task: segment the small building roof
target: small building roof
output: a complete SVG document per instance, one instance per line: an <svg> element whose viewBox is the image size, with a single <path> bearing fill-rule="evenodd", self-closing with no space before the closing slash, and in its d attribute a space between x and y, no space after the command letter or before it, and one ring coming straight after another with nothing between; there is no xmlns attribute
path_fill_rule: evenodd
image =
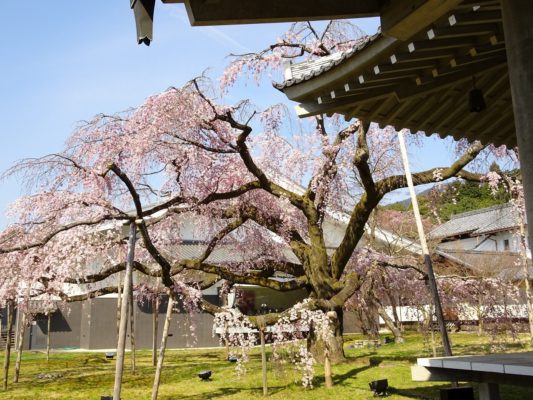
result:
<svg viewBox="0 0 533 400"><path fill-rule="evenodd" d="M490 233L514 229L518 227L518 222L516 214L511 203L506 204L498 205L455 215L450 220L434 229L429 233L429 237L433 239L439 239L450 238L464 235L477 236Z"/></svg>
<svg viewBox="0 0 533 400"><path fill-rule="evenodd" d="M457 139L463 138L512 147L516 146L515 126L508 74L500 1L495 0L483 0L475 2L462 1L443 16L434 21L428 21L424 28L404 41L379 33L368 38L351 50L329 56L321 60L315 60L289 66L285 74L285 82L274 85L291 99L300 103L297 109L299 116L340 113L347 119L358 118L401 129L406 128L412 131L423 131L428 135L437 133L444 137L450 135ZM471 112L469 104L470 93L473 88L482 90L487 108L479 112Z"/></svg>

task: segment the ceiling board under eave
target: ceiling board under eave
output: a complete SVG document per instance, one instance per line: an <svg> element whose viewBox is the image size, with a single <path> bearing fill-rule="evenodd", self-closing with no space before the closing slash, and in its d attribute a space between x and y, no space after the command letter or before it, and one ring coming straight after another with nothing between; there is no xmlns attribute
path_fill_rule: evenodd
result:
<svg viewBox="0 0 533 400"><path fill-rule="evenodd" d="M483 90L486 94L487 109L479 113L470 113L468 99L471 88L471 82L465 84L461 82L454 86L445 88L430 95L411 98L404 101L398 101L392 94L381 99L362 101L337 111L349 118L371 119L383 126L393 126L397 129L407 128L413 131L422 131L429 135L436 133L443 137L452 136L456 139L466 138L471 141L476 140L497 145L505 144L509 147L516 147L516 139L514 134L507 134L514 131L514 122L511 96L508 81L506 65L480 77L477 86Z"/></svg>
<svg viewBox="0 0 533 400"><path fill-rule="evenodd" d="M311 1L305 0L219 0L164 0L164 2L184 2L187 10L191 24L195 26L235 24L285 22L356 18L378 16L380 8L380 0L315 0Z"/></svg>

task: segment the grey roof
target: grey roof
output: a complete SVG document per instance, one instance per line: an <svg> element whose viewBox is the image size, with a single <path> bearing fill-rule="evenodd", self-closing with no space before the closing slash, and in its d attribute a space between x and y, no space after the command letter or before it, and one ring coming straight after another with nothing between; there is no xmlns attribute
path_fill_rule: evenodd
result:
<svg viewBox="0 0 533 400"><path fill-rule="evenodd" d="M288 79L281 83L274 82L273 85L277 88L281 90L287 87L292 86L311 79L332 68L340 64L344 61L365 48L383 35L379 32L373 35L364 37L358 42L351 49L335 53L318 59L310 60L295 64L289 65L290 71Z"/></svg>
<svg viewBox="0 0 533 400"><path fill-rule="evenodd" d="M429 233L429 237L434 239L452 237L467 234L474 236L512 229L518 227L518 221L511 204L507 203L464 213L453 216L449 221L439 226Z"/></svg>

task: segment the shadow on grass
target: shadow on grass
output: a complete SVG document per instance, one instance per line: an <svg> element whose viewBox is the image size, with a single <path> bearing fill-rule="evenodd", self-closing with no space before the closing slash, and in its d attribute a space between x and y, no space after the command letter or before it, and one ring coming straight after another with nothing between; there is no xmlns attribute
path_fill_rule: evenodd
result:
<svg viewBox="0 0 533 400"><path fill-rule="evenodd" d="M333 380L335 385L340 384L347 380L348 379L355 377L357 374L375 366L376 365L372 365L368 364L369 365L362 366L358 368L354 368L350 370L343 374L335 375L334 374Z"/></svg>
<svg viewBox="0 0 533 400"><path fill-rule="evenodd" d="M404 388L400 389L389 387L388 392L390 394L400 395L411 399L424 400L434 400L438 398L440 389L450 387L450 383L444 383L439 385L434 385L430 387L424 387Z"/></svg>
<svg viewBox="0 0 533 400"><path fill-rule="evenodd" d="M209 393L202 393L186 396L181 396L178 398L185 400L200 400L222 398L232 395L244 393L248 393L250 397L251 396L258 395L256 396L262 395L262 387L257 387L246 389L239 389L231 387L232 388L221 388L214 391L209 391ZM270 387L269 385L268 390L268 394L271 395L275 394L287 388L285 386L276 386ZM170 395L166 396L159 396L159 400L175 400L177 397L174 395Z"/></svg>

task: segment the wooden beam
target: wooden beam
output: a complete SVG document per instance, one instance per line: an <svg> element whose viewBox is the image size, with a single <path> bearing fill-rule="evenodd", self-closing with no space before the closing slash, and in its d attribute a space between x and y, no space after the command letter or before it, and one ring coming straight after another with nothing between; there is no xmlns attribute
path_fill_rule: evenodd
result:
<svg viewBox="0 0 533 400"><path fill-rule="evenodd" d="M422 40L410 42L408 43L407 48L410 53L414 53L416 51L425 51L427 50L432 51L440 49L463 48L468 46L470 47L476 44L476 39L474 33L470 37L466 38L451 38L428 40Z"/></svg>
<svg viewBox="0 0 533 400"><path fill-rule="evenodd" d="M496 10L494 11L477 11L466 13L457 14L453 14L449 16L448 21L451 26L459 25L472 24L481 24L501 22L502 20L502 15L500 10Z"/></svg>
<svg viewBox="0 0 533 400"><path fill-rule="evenodd" d="M381 64L374 66L374 72L376 75L381 74L393 73L405 71L410 71L423 69L432 68L436 66L435 60L427 59L429 60L413 61L407 61L399 63L389 64Z"/></svg>
<svg viewBox="0 0 533 400"><path fill-rule="evenodd" d="M428 76L418 76L416 82L418 86L422 87L430 85L438 81L442 84L446 82L453 84L464 77L472 76L481 72L495 68L506 64L506 55L502 54L491 58L474 58L472 62L467 66L455 68L452 66L448 66L438 69L436 75ZM416 91L411 90L412 93L416 93ZM407 96L411 95L407 92Z"/></svg>
<svg viewBox="0 0 533 400"><path fill-rule="evenodd" d="M386 2L381 11L381 22L382 32L386 35L404 41L408 40L414 35L426 27L447 14L460 4L462 0L391 0Z"/></svg>
<svg viewBox="0 0 533 400"><path fill-rule="evenodd" d="M486 24L466 25L455 26L435 27L430 29L426 32L428 39L441 38L446 38L461 37L493 33L500 31L499 24L484 23Z"/></svg>
<svg viewBox="0 0 533 400"><path fill-rule="evenodd" d="M435 51L430 50L421 52L398 52L391 55L390 58L392 64L398 64L404 62L421 61L428 60L435 61L435 59L451 56L455 55L455 49L451 48L443 48L445 49L433 50Z"/></svg>
<svg viewBox="0 0 533 400"><path fill-rule="evenodd" d="M331 112L337 112L341 109L345 109L361 102L370 102L379 99L383 99L392 96L396 96L388 89L380 91L374 91L370 94L351 96L344 97L340 99L336 99L330 102L322 101L320 104L318 101L301 103L295 107L297 114L300 118Z"/></svg>
<svg viewBox="0 0 533 400"><path fill-rule="evenodd" d="M311 1L305 0L219 0L162 0L167 3L173 3L184 2L191 24L197 26L260 23L339 19L379 16L380 0L315 0Z"/></svg>
<svg viewBox="0 0 533 400"><path fill-rule="evenodd" d="M473 57L469 55L469 56L458 57L450 59L448 67L452 69L456 69L468 66L476 63L485 62L490 62L495 59L501 59L506 60L506 56L505 49L501 48L499 52L477 55Z"/></svg>

